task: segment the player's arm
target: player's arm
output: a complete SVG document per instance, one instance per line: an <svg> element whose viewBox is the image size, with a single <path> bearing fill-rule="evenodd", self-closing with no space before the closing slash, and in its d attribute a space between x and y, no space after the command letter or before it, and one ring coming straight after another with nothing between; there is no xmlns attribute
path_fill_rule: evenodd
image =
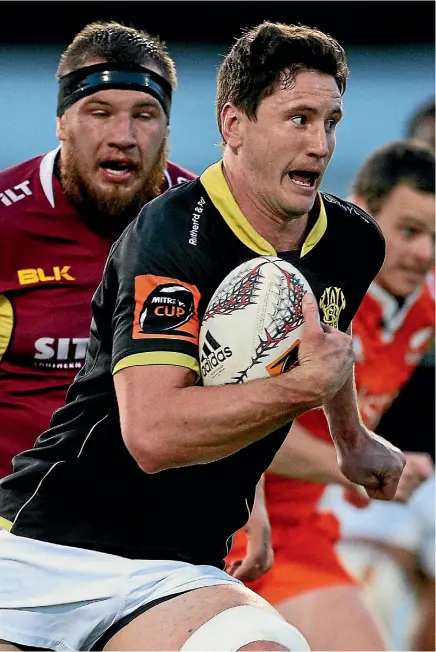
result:
<svg viewBox="0 0 436 652"><path fill-rule="evenodd" d="M312 295L306 295L303 304L305 327L299 349L299 366L280 376L238 385L207 387L195 385L197 378L191 369L173 364L130 366L115 372L114 380L119 409L122 435L128 449L142 470L151 473L167 469L216 461L232 454L288 423L308 409L319 406L335 394L349 374L352 363L351 337L337 331L325 332L319 323L317 303Z"/></svg>
<svg viewBox="0 0 436 652"><path fill-rule="evenodd" d="M325 402L323 407L329 426L330 433L335 447L339 466L343 474L354 483L365 487L369 497L384 500L392 500L395 496L405 462L405 458L401 451L384 439L365 427L359 413L354 373L354 368L339 391Z"/></svg>
<svg viewBox="0 0 436 652"><path fill-rule="evenodd" d="M277 453L268 471L285 477L323 484L333 483L342 485L346 487L356 486L343 475L339 467L335 449L331 444L311 435L297 420L292 426L282 446Z"/></svg>
<svg viewBox="0 0 436 652"><path fill-rule="evenodd" d="M247 541L246 553L243 559L234 559L226 569L227 573L245 582L250 581L254 581L260 577L272 567L274 558L274 554L271 542L271 528L265 500L264 489L264 475L256 486L255 499L252 512L248 521L243 529L246 533Z"/></svg>

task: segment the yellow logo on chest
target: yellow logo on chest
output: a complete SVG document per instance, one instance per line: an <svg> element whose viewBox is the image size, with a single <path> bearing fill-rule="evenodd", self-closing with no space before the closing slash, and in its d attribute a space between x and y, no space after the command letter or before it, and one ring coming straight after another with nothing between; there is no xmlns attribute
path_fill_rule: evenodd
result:
<svg viewBox="0 0 436 652"><path fill-rule="evenodd" d="M62 266L54 266L47 275L43 268L34 268L22 269L17 271L18 278L20 286L34 283L40 283L56 281L74 281L75 279L69 272L71 266L66 265Z"/></svg>
<svg viewBox="0 0 436 652"><path fill-rule="evenodd" d="M342 289L337 287L327 287L322 294L319 305L323 313L323 322L328 325L338 328L340 314L346 305L346 300Z"/></svg>

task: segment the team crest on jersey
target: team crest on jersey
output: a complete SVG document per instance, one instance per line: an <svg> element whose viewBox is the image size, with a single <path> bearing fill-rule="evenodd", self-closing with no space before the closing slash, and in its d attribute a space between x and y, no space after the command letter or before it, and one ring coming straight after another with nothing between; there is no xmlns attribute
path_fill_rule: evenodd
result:
<svg viewBox="0 0 436 652"><path fill-rule="evenodd" d="M325 289L321 297L319 304L323 314L323 322L327 325L333 326L334 328L338 328L340 315L341 311L346 307L346 300L342 289L338 287L332 287L330 286Z"/></svg>
<svg viewBox="0 0 436 652"><path fill-rule="evenodd" d="M198 287L171 278L152 275L142 275L135 277L135 308L133 330L133 339L154 338L172 338L183 339L198 344L199 323L197 311L200 298Z"/></svg>

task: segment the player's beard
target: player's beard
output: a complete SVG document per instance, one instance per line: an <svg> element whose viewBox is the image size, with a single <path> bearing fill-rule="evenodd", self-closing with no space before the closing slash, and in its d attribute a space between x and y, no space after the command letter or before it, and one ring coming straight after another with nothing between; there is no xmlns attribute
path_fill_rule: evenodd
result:
<svg viewBox="0 0 436 652"><path fill-rule="evenodd" d="M114 184L113 188L103 189L89 181L82 169L77 151L73 143L63 147L60 171L63 189L67 195L77 207L85 222L95 231L107 237L115 238L119 236L128 225L138 214L143 205L159 195L163 180L168 153L168 146L166 138L157 154L156 159L149 173L140 186L125 192L122 185Z"/></svg>

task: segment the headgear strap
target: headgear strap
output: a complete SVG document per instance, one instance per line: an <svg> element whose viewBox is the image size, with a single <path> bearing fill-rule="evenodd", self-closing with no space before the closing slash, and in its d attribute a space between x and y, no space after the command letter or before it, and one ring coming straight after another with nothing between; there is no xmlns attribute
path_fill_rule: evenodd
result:
<svg viewBox="0 0 436 652"><path fill-rule="evenodd" d="M75 102L98 91L111 88L116 89L138 90L150 94L160 102L169 122L172 89L170 84L165 78L153 71L141 66L124 66L120 63L106 62L80 68L62 77L59 81L57 116L59 117Z"/></svg>

